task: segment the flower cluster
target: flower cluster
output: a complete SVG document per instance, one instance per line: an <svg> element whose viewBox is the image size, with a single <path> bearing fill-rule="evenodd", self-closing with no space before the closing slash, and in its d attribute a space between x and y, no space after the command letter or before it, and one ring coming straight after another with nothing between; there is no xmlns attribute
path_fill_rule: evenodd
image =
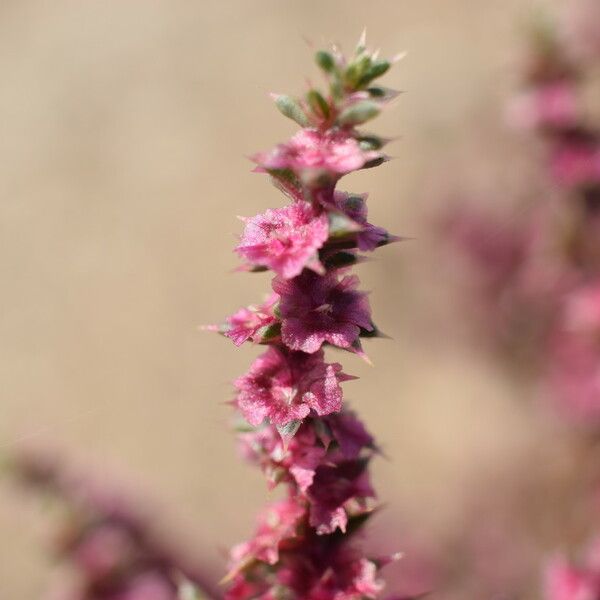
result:
<svg viewBox="0 0 600 600"><path fill-rule="evenodd" d="M597 42L600 31L596 3L580 0L571 3L563 20L555 24L538 22L531 35L528 59L524 67L521 89L509 106L508 116L513 125L536 133L544 155L543 170L536 170L537 182L528 181L529 189L523 194L525 201L503 221L484 212L462 207L445 219L445 232L470 259L471 270L480 290L489 338L520 365L534 365L533 375L542 379L548 396L553 398L566 416L579 423L600 424L600 340L598 325L591 317L598 304L597 290L600 286L600 123L593 103L600 53ZM537 203L531 204L531 187L539 188Z"/></svg>
<svg viewBox="0 0 600 600"><path fill-rule="evenodd" d="M44 448L43 452L31 450L18 456L14 462L15 472L22 481L59 499L65 510L66 517L63 528L56 538L55 551L58 558L70 565L74 576L67 585L51 591L49 597L64 600L179 600L182 586L191 585L198 590L198 598L216 597L211 584L203 569L192 563L184 552L176 548L155 525L157 515L142 508L143 503L116 485L107 485L105 479L66 463L56 455Z"/></svg>
<svg viewBox="0 0 600 600"><path fill-rule="evenodd" d="M266 347L243 376L236 379L234 404L245 422L239 429L239 444L244 456L263 470L271 487L281 483L288 487L285 499L269 506L261 517L254 538L232 549L227 599L268 599L359 600L378 597L383 585L377 573L389 559L364 557L350 539L372 512L374 495L367 468L377 450L372 437L355 415L343 403L342 384L354 378L344 372L340 364L326 360L325 351L332 346L365 357L361 339L381 335L372 320L368 299L349 269L361 260L360 252L370 251L399 239L382 228L368 222L366 195L343 192L335 188L341 177L353 171L379 165L387 159L382 150L386 140L356 128L376 116L397 94L375 82L394 62L380 59L366 48L363 37L350 60L337 49L318 52L315 59L328 85L325 94L311 87L303 99L272 95L279 110L302 127L290 140L253 157L258 172L270 174L273 183L289 197L290 204L243 220L245 226L236 250L248 271L273 271L272 293L264 303L239 310L221 325L212 327L239 345L247 341Z"/></svg>

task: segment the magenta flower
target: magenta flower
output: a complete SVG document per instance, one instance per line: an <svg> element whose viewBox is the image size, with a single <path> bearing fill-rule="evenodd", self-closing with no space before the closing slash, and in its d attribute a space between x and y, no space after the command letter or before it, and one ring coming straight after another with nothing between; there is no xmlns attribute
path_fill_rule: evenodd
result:
<svg viewBox="0 0 600 600"><path fill-rule="evenodd" d="M260 516L258 528L251 540L237 545L232 549L231 556L232 561L231 568L232 574L238 571L251 560L259 560L271 565L277 563L279 556L279 545L285 539L291 539L295 537L299 522L305 514L304 507L291 498L269 505Z"/></svg>
<svg viewBox="0 0 600 600"><path fill-rule="evenodd" d="M311 501L310 522L316 529L318 533L331 533L338 528L344 533L348 520L345 504L350 501L358 502L360 505L364 505L366 498L375 498L375 493L371 485L369 476L366 470L368 462L361 459L355 460L340 460L334 463L321 465L316 471L313 483L308 490L308 495Z"/></svg>
<svg viewBox="0 0 600 600"><path fill-rule="evenodd" d="M353 459L358 457L363 449L375 447L373 438L366 429L364 425L356 416L352 411L345 411L331 415L327 419L327 423L338 446L341 454L346 459Z"/></svg>
<svg viewBox="0 0 600 600"><path fill-rule="evenodd" d="M291 170L303 183L311 185L323 180L334 182L342 176L353 171L363 168L368 162L380 159L383 155L379 151L371 150L362 150L358 142L351 132L341 129L334 129L322 131L314 129L302 129L286 143L276 146L273 150L255 155L254 159L260 168L269 171Z"/></svg>
<svg viewBox="0 0 600 600"><path fill-rule="evenodd" d="M270 485L274 486L282 481L295 482L302 494L312 485L316 468L326 460L327 448L319 441L313 428L305 422L291 439L283 439L275 427L268 425L240 435L241 450L245 458L260 465L267 476Z"/></svg>
<svg viewBox="0 0 600 600"><path fill-rule="evenodd" d="M323 273L323 267L319 261L317 252L327 240L329 232L327 214L317 214L310 203L299 201L282 208L268 210L264 213L245 220L246 226L240 242L236 249L238 253L252 264L272 269L276 274L286 279L299 275L306 266L319 273Z"/></svg>
<svg viewBox="0 0 600 600"><path fill-rule="evenodd" d="M311 353L317 352L325 342L348 350L357 343L361 330L373 331L368 300L365 293L356 291L359 282L357 277L347 275L339 279L335 272L330 272L321 277L306 271L294 280L273 279L273 289L281 298L279 307L282 323L281 333L283 342L291 349Z"/></svg>
<svg viewBox="0 0 600 600"><path fill-rule="evenodd" d="M339 363L325 364L323 352L308 354L283 350L271 347L254 361L247 374L236 380L235 385L237 391L236 402L244 417L253 425L258 425L266 419L274 425L285 425L293 421L302 420L312 412L320 416L340 411L342 402L342 394L340 383L354 378L343 373Z"/></svg>
<svg viewBox="0 0 600 600"><path fill-rule="evenodd" d="M267 300L262 304L256 306L252 305L248 307L240 309L226 319L226 323L221 326L210 326L206 327L207 330L218 331L232 340L237 347L249 340L256 342L262 341L262 335L268 327L277 321L273 311L278 299L277 294L271 294Z"/></svg>
<svg viewBox="0 0 600 600"><path fill-rule="evenodd" d="M379 576L380 566L391 561L388 557L373 560L360 556L356 549L347 544L333 542L325 536L318 536L313 533L298 538L279 555L279 562L270 570L254 567L251 578L240 572L236 577L232 586L226 595L226 600L242 600L246 599L273 600L278 597L277 593L287 592L288 597L306 600L361 600L377 598L383 587L383 583Z"/></svg>

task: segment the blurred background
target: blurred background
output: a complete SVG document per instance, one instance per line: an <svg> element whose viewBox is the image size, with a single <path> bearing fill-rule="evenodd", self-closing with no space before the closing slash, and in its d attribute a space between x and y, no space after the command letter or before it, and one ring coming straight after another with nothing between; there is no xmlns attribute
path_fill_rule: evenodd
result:
<svg viewBox="0 0 600 600"><path fill-rule="evenodd" d="M499 128L503 102L515 84L514 63L521 21L539 2L531 0L330 0L326 2L124 0L120 2L5 0L0 5L1 227L0 368L0 455L7 455L23 444L51 440L109 473L117 472L163 504L174 525L220 574L227 547L247 536L267 495L262 474L238 458L230 429L230 381L243 372L257 351L199 331L199 325L217 322L237 308L260 299L270 284L266 276L231 273L239 263L232 251L240 225L235 215L251 215L283 202L266 178L252 173L248 155L286 139L296 127L276 112L267 92L302 93L305 78L318 78L312 51L334 40L350 50L365 26L371 46L381 46L385 57L406 50L409 56L386 76L386 83L407 92L372 127L379 133L399 137L388 150L396 159L378 169L352 175L342 182L342 189L370 192L370 220L412 240L381 249L376 260L358 268L379 325L392 339L367 342L374 368L351 356L339 355L347 371L361 378L346 386L346 394L386 452L374 465L374 481L385 507L373 527L373 538L386 550L444 553L472 519L485 523L487 506L498 502L502 513L519 494L530 498L533 513L545 486L520 485L515 493L512 473L559 471L567 486L573 464L561 453L552 422L537 418L529 406L515 401L516 383L476 345L451 338L471 316L457 316L430 220L441 185L465 148L465 133L480 138ZM44 514L3 480L0 484L0 598L37 598L46 587L51 569L43 545ZM556 539L545 533L535 543L550 550ZM537 580L535 561L521 565ZM543 496L560 506L561 493Z"/></svg>

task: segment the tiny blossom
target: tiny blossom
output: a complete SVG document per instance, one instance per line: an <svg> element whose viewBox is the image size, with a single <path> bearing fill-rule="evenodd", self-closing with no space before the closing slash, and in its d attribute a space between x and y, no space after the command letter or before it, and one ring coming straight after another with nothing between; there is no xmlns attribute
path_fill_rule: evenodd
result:
<svg viewBox="0 0 600 600"><path fill-rule="evenodd" d="M349 411L345 411L329 416L327 422L338 445L342 456L347 459L357 458L364 448L371 448L375 445L373 438L366 429L363 423L357 418L355 414Z"/></svg>
<svg viewBox="0 0 600 600"><path fill-rule="evenodd" d="M259 527L250 541L239 544L233 548L231 555L232 560L231 571L236 572L251 560L259 560L272 565L279 560L279 546L282 540L294 537L299 522L305 513L304 507L297 503L294 499L290 498L268 506L259 518Z"/></svg>
<svg viewBox="0 0 600 600"><path fill-rule="evenodd" d="M252 264L270 268L277 274L286 279L296 277L306 267L322 273L323 269L316 252L323 246L329 235L327 214L316 214L310 203L300 201L282 208L268 210L264 213L246 220L246 225L240 243L235 250Z"/></svg>
<svg viewBox="0 0 600 600"><path fill-rule="evenodd" d="M375 493L370 483L366 460L342 460L328 464L322 465L316 470L313 482L308 492L311 503L310 523L321 533L331 533L338 528L345 532L348 519L344 506L349 500L357 500L362 503L368 498L375 498Z"/></svg>
<svg viewBox="0 0 600 600"><path fill-rule="evenodd" d="M224 335L232 340L236 346L240 346L245 342L249 340L256 341L260 341L258 335L260 331L277 321L273 311L278 299L277 294L271 294L267 300L262 304L257 306L252 305L248 307L240 309L226 319L225 325L221 327L217 326L211 326L206 328L215 331L221 331Z"/></svg>
<svg viewBox="0 0 600 600"><path fill-rule="evenodd" d="M358 142L350 132L341 129L321 131L313 129L302 129L291 138L287 143L279 145L269 152L257 154L254 159L260 167L268 171L277 170L291 170L300 180L309 182L318 181L323 177L335 180L348 173L362 168L369 162L381 158L382 154L375 150L366 151L362 150Z"/></svg>
<svg viewBox="0 0 600 600"><path fill-rule="evenodd" d="M277 277L273 283L273 290L281 296L280 311L282 322L282 340L291 349L311 353L317 352L325 342L343 348L349 349L357 342L361 329L373 331L368 300L365 293L356 291L359 282L356 276L345 275L340 280L335 272L328 272L323 278L305 270L298 278L287 281Z"/></svg>
<svg viewBox="0 0 600 600"><path fill-rule="evenodd" d="M327 451L324 445L319 444L314 429L308 424L303 424L292 439L284 441L278 431L273 426L266 426L240 436L243 454L250 460L259 463L268 475L270 482L274 485L288 473L287 480L294 480L302 494L312 485L316 468L326 460Z"/></svg>
<svg viewBox="0 0 600 600"><path fill-rule="evenodd" d="M342 394L340 383L353 378L344 374L339 363L325 364L323 352L311 354L281 350L272 346L255 360L247 374L237 379L235 385L238 392L236 398L237 404L245 418L253 425L259 425L265 419L276 425L283 425L295 420L301 420L309 415L312 410L318 415L324 415L341 410Z"/></svg>

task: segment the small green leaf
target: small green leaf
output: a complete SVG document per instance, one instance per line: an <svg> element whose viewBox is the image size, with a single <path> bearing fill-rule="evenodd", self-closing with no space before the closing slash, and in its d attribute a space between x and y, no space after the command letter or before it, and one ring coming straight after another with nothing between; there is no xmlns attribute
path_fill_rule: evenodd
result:
<svg viewBox="0 0 600 600"><path fill-rule="evenodd" d="M324 117L326 120L329 116L330 112L329 105L323 97L318 91L313 89L307 93L307 99L313 111L316 115Z"/></svg>
<svg viewBox="0 0 600 600"><path fill-rule="evenodd" d="M359 256L351 252L345 251L340 251L328 257L324 262L326 268L330 269L334 269L346 267L354 265L359 261Z"/></svg>
<svg viewBox="0 0 600 600"><path fill-rule="evenodd" d="M367 86L370 82L386 73L389 69L391 65L388 61L384 60L380 60L370 65L369 67L359 80L358 85L360 88Z"/></svg>
<svg viewBox="0 0 600 600"><path fill-rule="evenodd" d="M277 95L275 98L275 103L277 107L283 115L293 120L302 127L306 127L309 123L308 119L306 115L298 101L286 95Z"/></svg>
<svg viewBox="0 0 600 600"><path fill-rule="evenodd" d="M315 60L318 66L326 72L331 72L335 66L335 62L333 56L329 52L323 51L318 51L315 55Z"/></svg>
<svg viewBox="0 0 600 600"><path fill-rule="evenodd" d="M371 58L365 54L359 57L347 67L344 76L345 81L351 88L357 88L360 82L371 67Z"/></svg>
<svg viewBox="0 0 600 600"><path fill-rule="evenodd" d="M352 126L362 124L375 117L380 113L380 109L379 105L372 101L364 100L352 105L344 110L337 119L339 123L344 126Z"/></svg>
<svg viewBox="0 0 600 600"><path fill-rule="evenodd" d="M178 600L207 600L206 596L188 580L183 580L179 586L178 593Z"/></svg>
<svg viewBox="0 0 600 600"><path fill-rule="evenodd" d="M384 140L376 136L366 136L358 138L360 148L365 151L378 150L382 148L384 144Z"/></svg>
<svg viewBox="0 0 600 600"><path fill-rule="evenodd" d="M329 226L329 237L340 237L349 235L362 229L360 225L341 212L329 212L328 216Z"/></svg>
<svg viewBox="0 0 600 600"><path fill-rule="evenodd" d="M266 326L260 330L259 330L258 334L261 343L267 343L279 337L281 332L281 324L278 322Z"/></svg>
<svg viewBox="0 0 600 600"><path fill-rule="evenodd" d="M384 97L386 94L386 88L385 88L377 86L373 87L369 87L367 90L369 94L373 97L378 97L376 98Z"/></svg>
<svg viewBox="0 0 600 600"><path fill-rule="evenodd" d="M283 425L277 425L276 427L279 433L284 440L288 441L292 439L302 424L302 420L293 420Z"/></svg>

